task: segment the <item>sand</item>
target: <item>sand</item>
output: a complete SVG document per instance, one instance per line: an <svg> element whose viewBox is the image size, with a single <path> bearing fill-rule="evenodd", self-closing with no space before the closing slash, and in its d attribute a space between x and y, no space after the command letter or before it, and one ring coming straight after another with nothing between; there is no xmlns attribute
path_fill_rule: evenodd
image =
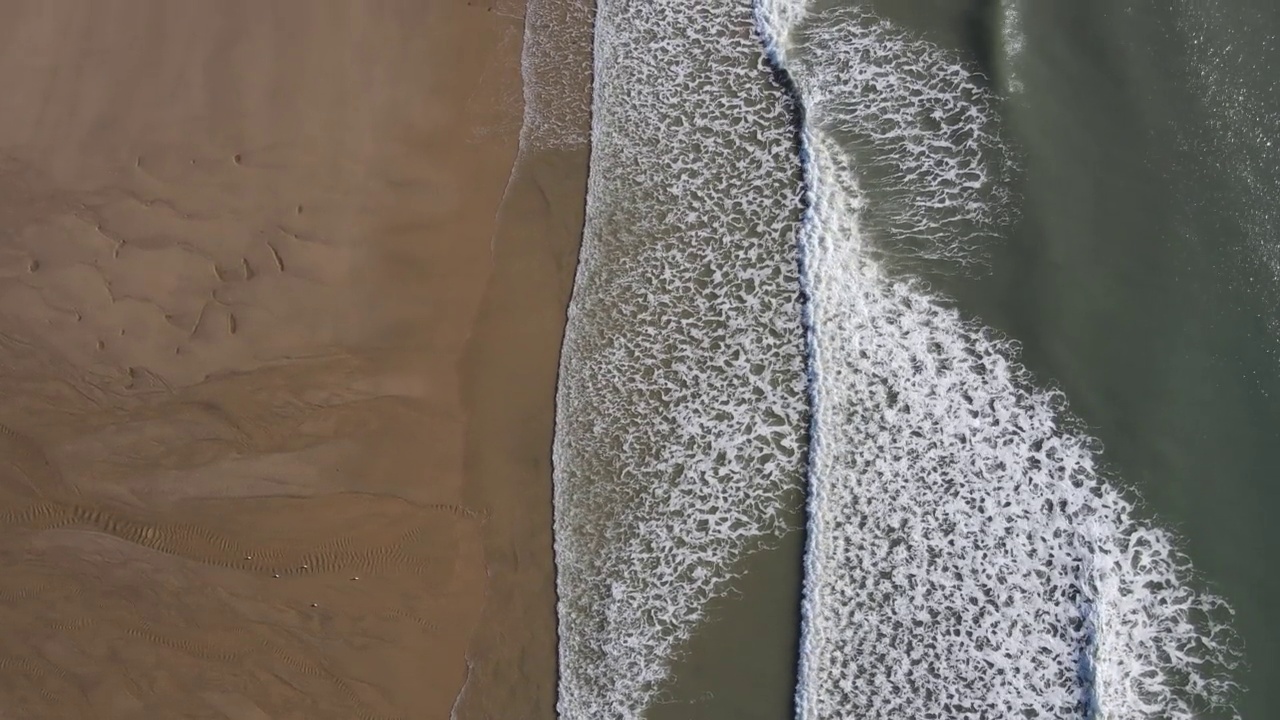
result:
<svg viewBox="0 0 1280 720"><path fill-rule="evenodd" d="M502 231L497 220L516 154L520 117L520 12L474 2L37 2L0 6L0 573L0 614L0 718L447 718L456 704L464 717L549 717L554 690L554 618L550 540L550 438L556 362L580 226L583 154L539 160L511 190Z"/></svg>
<svg viewBox="0 0 1280 720"><path fill-rule="evenodd" d="M489 573L485 611L470 648L471 674L459 710L460 719L553 718L556 686L556 628L552 525L551 451L554 428L554 393L567 304L573 282L584 207L587 153L584 148L539 152L522 159L501 217L494 274L468 350L463 392L469 412L466 463L469 483L463 499L469 506L484 507L490 520L485 525L485 551Z"/></svg>

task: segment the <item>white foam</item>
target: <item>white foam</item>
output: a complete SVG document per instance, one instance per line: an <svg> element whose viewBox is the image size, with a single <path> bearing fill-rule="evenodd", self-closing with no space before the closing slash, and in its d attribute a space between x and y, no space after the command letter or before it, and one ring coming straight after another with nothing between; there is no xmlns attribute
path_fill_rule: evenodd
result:
<svg viewBox="0 0 1280 720"><path fill-rule="evenodd" d="M727 592L735 563L780 532L785 506L798 502L804 463L804 379L795 258L798 211L797 161L782 93L771 86L752 29L751 5L727 0L601 0L597 9L591 169L582 249L562 355L554 452L556 549L560 646L559 714L568 720L641 717L669 679L671 665L700 622L708 599Z"/></svg>
<svg viewBox="0 0 1280 720"><path fill-rule="evenodd" d="M589 0L527 0L524 9L524 43L522 47L522 65L524 108L520 143L521 153L531 149L564 149L584 146L588 140L587 118L590 112L590 95L587 91L586 80L591 64L591 33L593 5Z"/></svg>
<svg viewBox="0 0 1280 720"><path fill-rule="evenodd" d="M806 107L805 150L809 207L802 232L803 282L808 292L814 412L801 669L796 698L800 718L908 718L1193 718L1209 707L1230 714L1234 644L1225 603L1192 587L1192 569L1168 533L1136 517L1131 503L1107 481L1097 464L1097 446L1070 418L1061 394L1039 389L1018 363L1015 345L962 315L919 284L887 274L862 226L868 207L859 188L862 154L855 162L836 138L841 129L859 125L908 134L900 143L883 134L884 147L935 147L909 125L881 122L896 117L892 102L911 104L936 82L929 73L940 69L954 92L968 87L950 61L861 12L807 18L822 30L805 33L805 47L771 10L787 0L766 0L760 4L765 38L792 37L768 48L790 71ZM874 77L878 94L865 105L829 101L850 78L862 88ZM937 215L973 216L964 192L944 191L930 210ZM957 167L965 150L943 141L938 167ZM910 151L911 162L931 168L930 157ZM907 93L891 86L901 78L914 89ZM848 116L871 111L875 123Z"/></svg>
<svg viewBox="0 0 1280 720"><path fill-rule="evenodd" d="M1000 136L1000 120L994 95L974 70L934 45L906 34L859 6L835 7L807 17L795 13L793 4L771 1L768 9L788 13L796 27L786 30L786 19L775 15L770 27L791 36L791 43L802 51L789 52L788 66L795 77L823 78L806 84L806 104L820 115L823 130L856 155L859 175L875 178L863 217L863 229L880 237L876 252L892 255L906 255L970 265L981 261L984 241L1016 211L1006 179L1016 163Z"/></svg>

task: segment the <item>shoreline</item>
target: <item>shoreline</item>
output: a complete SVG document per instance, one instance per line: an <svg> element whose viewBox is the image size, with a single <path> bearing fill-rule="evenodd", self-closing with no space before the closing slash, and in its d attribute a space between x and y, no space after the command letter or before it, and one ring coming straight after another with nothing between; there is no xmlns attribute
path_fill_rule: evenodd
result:
<svg viewBox="0 0 1280 720"><path fill-rule="evenodd" d="M560 358L570 297L576 274L586 203L589 157L592 26L580 0L531 0L522 57L525 108L520 147L500 209L493 242L494 258L483 304L460 367L467 418L466 501L489 513L484 532L487 589L483 614L468 649L470 671L466 693L459 695L454 718L555 717L558 686L558 627L552 503L552 454Z"/></svg>
<svg viewBox="0 0 1280 720"><path fill-rule="evenodd" d="M579 221L585 204L586 149L533 152L513 184L498 237L494 275L470 344L464 379L468 424L465 502L489 513L484 529L485 562L488 584L484 610L468 652L472 665L468 691L459 701L457 718L507 717L517 708L529 717L555 717L557 654L555 577L551 517L551 450L554 427L554 398L564 317L576 263L579 235L571 230ZM521 362L502 362L516 356Z"/></svg>

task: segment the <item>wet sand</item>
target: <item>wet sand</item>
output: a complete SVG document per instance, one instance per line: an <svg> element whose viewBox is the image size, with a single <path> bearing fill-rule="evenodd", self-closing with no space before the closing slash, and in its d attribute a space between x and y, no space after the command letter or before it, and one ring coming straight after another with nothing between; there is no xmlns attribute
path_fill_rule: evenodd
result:
<svg viewBox="0 0 1280 720"><path fill-rule="evenodd" d="M471 675L457 715L465 720L554 718L556 684L556 604L552 530L551 452L554 426L555 386L567 304L574 277L585 196L586 149L543 151L523 159L502 214L493 276L470 344L464 376L464 394L468 411L466 504L486 508L485 551L489 576L485 610L470 651Z"/></svg>
<svg viewBox="0 0 1280 720"><path fill-rule="evenodd" d="M559 356L583 227L589 150L593 16L588 0L529 0L524 61L526 112L520 150L500 213L494 240L493 269L463 362L463 395L467 418L465 503L485 508L484 545L488 577L484 610L468 651L468 680L455 711L460 720L529 720L555 717L557 652L555 575L552 538L552 449Z"/></svg>
<svg viewBox="0 0 1280 720"><path fill-rule="evenodd" d="M13 717L446 718L467 681L460 716L549 718L554 689L554 619L550 546L550 437L556 361L580 223L585 153L543 158L511 188L502 233L497 218L515 157L520 118L520 15L476 1L333 4L273 2L174 3L157 1L110 5L73 2L8 3L0 16L0 427L0 614L0 706Z"/></svg>

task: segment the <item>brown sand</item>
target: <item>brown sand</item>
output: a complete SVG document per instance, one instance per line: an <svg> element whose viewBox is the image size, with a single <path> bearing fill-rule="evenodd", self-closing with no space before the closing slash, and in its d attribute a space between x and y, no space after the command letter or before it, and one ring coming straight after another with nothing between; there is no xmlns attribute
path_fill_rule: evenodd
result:
<svg viewBox="0 0 1280 720"><path fill-rule="evenodd" d="M553 182L516 183L506 224L524 228L495 235L496 217L517 147L521 19L476 0L377 2L61 2L34 0L0 5L0 574L0 718L446 718L474 662L466 697L468 717L549 717L554 682L548 460L556 359L576 245L584 157L572 156Z"/></svg>

